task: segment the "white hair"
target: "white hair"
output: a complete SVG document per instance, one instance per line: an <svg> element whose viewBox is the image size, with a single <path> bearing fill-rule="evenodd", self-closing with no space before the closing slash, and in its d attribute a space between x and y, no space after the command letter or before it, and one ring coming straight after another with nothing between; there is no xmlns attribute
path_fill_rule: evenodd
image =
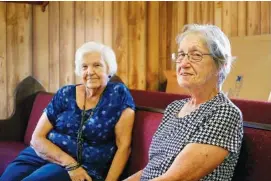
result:
<svg viewBox="0 0 271 181"><path fill-rule="evenodd" d="M213 59L219 70L219 83L218 81L219 86L221 86L229 73L231 69L232 62L234 61L235 57L232 57L231 51L231 47L230 42L227 36L222 32L220 28L214 25L204 25L194 24L190 24L184 26L182 33L177 36L176 40L178 44L179 45L182 40L183 40L185 36L191 33L199 33L205 42Z"/></svg>
<svg viewBox="0 0 271 181"><path fill-rule="evenodd" d="M76 75L80 76L81 74L82 67L81 67L84 56L84 55L92 52L96 52L100 53L103 60L104 60L108 67L109 71L108 71L110 76L112 77L117 71L117 66L116 57L114 51L109 47L103 44L95 42L91 41L93 42L88 42L84 44L79 48L77 50L75 56L75 71Z"/></svg>

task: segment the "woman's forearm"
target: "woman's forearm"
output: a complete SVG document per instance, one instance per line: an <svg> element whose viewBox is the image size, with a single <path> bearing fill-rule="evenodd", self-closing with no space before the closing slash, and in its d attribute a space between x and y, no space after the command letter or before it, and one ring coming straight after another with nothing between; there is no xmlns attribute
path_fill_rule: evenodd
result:
<svg viewBox="0 0 271 181"><path fill-rule="evenodd" d="M72 157L63 151L57 146L47 139L45 138L32 138L31 143L31 145L37 154L44 159L50 162L58 164L62 166L65 166L75 162L77 161Z"/></svg>
<svg viewBox="0 0 271 181"><path fill-rule="evenodd" d="M107 176L105 181L117 181L119 177L123 171L127 161L131 152L130 146L129 148L120 148L117 150L113 160Z"/></svg>

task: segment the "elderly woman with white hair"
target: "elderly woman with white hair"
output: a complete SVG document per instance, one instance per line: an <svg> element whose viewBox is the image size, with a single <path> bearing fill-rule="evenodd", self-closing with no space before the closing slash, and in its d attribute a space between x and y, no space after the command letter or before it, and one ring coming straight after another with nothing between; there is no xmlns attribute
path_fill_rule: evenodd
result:
<svg viewBox="0 0 271 181"><path fill-rule="evenodd" d="M183 100L177 100L173 102L166 108L163 120L153 137L149 152L149 161L145 168L128 178L129 181L135 180L148 181L146 180L159 181L229 181L232 179L235 167L237 163L241 147L243 134L242 115L240 111L227 97L221 90L222 85L230 70L233 58L231 54L230 42L223 32L217 26L209 25L186 25L183 31L177 38L178 48L178 52L173 54L173 58L176 63L176 71L178 84L188 90L191 97Z"/></svg>
<svg viewBox="0 0 271 181"><path fill-rule="evenodd" d="M130 154L131 135L134 119L134 113L135 105L129 91L125 85L121 83L114 83L109 81L112 76L117 72L117 65L115 55L112 49L102 44L92 42L88 42L81 46L76 52L75 69L76 74L82 78L82 84L65 86L58 90L42 115L38 123L32 136L31 146L22 151L16 159L7 167L0 180L6 181L92 181L104 180L109 181L117 181L122 172Z"/></svg>

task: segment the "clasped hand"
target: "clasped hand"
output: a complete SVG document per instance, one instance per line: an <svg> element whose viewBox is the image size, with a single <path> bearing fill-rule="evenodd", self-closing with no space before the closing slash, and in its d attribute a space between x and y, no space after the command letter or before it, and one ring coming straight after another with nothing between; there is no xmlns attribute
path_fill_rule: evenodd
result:
<svg viewBox="0 0 271 181"><path fill-rule="evenodd" d="M72 181L92 181L92 179L85 170L81 167L78 168L74 170L68 171L68 173Z"/></svg>

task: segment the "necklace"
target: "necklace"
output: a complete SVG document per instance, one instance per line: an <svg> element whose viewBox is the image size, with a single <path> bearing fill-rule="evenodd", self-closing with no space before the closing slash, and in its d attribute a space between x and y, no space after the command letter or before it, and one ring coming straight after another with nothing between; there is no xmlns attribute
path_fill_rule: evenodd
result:
<svg viewBox="0 0 271 181"><path fill-rule="evenodd" d="M82 151L84 139L82 134L83 130L83 126L86 121L92 117L96 109L100 103L101 99L102 96L105 90L105 88L102 93L96 106L92 109L90 114L88 118L87 119L85 118L86 110L86 99L87 93L85 89L84 97L84 101L83 110L81 114L81 117L80 126L78 130L77 139L77 149L76 151L77 161L79 165L82 165Z"/></svg>

